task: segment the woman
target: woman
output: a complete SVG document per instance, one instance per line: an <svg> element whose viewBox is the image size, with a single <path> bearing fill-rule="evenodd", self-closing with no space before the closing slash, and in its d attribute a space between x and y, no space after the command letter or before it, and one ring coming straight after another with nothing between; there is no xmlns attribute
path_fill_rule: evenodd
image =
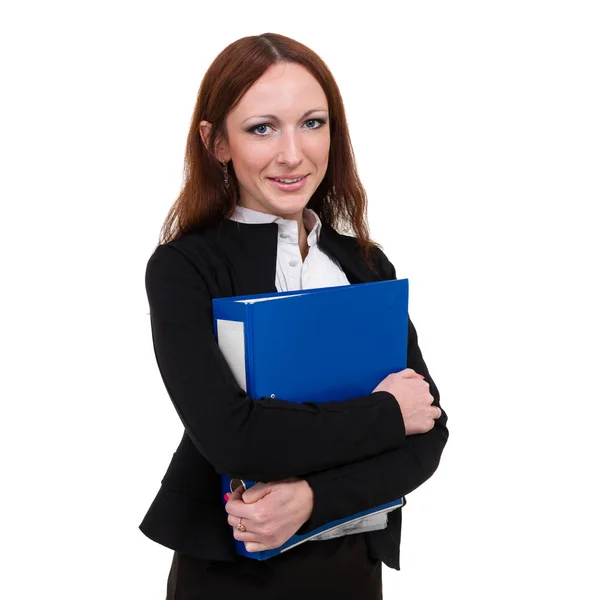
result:
<svg viewBox="0 0 600 600"><path fill-rule="evenodd" d="M333 77L321 59L300 43L273 33L239 39L217 56L201 83L187 144L185 184L164 225L161 241L148 262L146 275L154 348L161 375L186 431L140 528L150 539L175 550L167 588L169 599L231 598L242 592L246 599L382 598L381 563L399 570L401 508L390 513L386 528L307 543L263 562L236 555L232 538L242 540L249 551L278 547L294 533L310 531L325 523L398 498L418 487L435 472L447 439L446 416L439 405L439 394L422 358L413 324L409 322L408 369L385 378L370 395L327 405L295 404L276 399L251 400L239 387L218 348L212 329L212 298L395 279L394 267L369 237L365 214L366 196L356 172L342 101ZM220 496L220 474L265 482L223 500ZM273 453L284 437L286 452ZM345 227L353 236L337 232Z"/></svg>

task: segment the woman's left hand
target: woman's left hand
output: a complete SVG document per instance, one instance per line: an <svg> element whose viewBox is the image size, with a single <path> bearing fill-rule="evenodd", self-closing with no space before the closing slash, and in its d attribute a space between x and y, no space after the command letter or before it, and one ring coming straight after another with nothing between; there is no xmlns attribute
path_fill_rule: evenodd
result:
<svg viewBox="0 0 600 600"><path fill-rule="evenodd" d="M231 493L225 508L228 514L228 522L233 528L235 539L243 541L247 551L252 552L276 548L286 542L308 519L312 513L314 500L312 488L304 479L290 478L282 481L263 483L257 483L246 490L241 486ZM240 532L234 527L242 517L242 525L246 527L246 531Z"/></svg>

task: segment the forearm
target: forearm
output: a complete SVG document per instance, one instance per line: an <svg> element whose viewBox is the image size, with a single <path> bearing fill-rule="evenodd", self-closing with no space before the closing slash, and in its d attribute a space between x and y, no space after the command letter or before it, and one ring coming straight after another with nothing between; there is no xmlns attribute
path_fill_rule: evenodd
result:
<svg viewBox="0 0 600 600"><path fill-rule="evenodd" d="M188 435L196 447L219 473L256 481L277 480L363 459L401 446L405 438L404 424L399 406L391 394L383 392L337 402L299 404L268 398L253 400L239 387L216 342L212 327L212 295L199 274L182 255L173 248L160 246L149 260L146 273L146 287L150 308L153 343L156 358L163 381ZM374 430L378 431L377 437L370 434Z"/></svg>
<svg viewBox="0 0 600 600"><path fill-rule="evenodd" d="M408 494L421 485L434 474L439 464L441 455L448 438L448 433L445 425L446 415L444 411L438 422L443 422L427 433L409 436L401 448L351 464L306 475L305 479L313 491L313 510L310 518L301 528L300 533L305 533L333 520L344 518L398 499Z"/></svg>
<svg viewBox="0 0 600 600"><path fill-rule="evenodd" d="M442 413L428 433L406 436L404 443L398 448L380 455L345 465L304 475L314 494L313 512L310 519L302 526L300 533L304 533L333 520L343 518L398 499L414 490L431 477L436 470L449 436L446 413L440 405L439 391L428 370L419 347L417 334L413 324L409 320L409 342L407 366L423 376L429 385L433 400L433 405L439 407Z"/></svg>

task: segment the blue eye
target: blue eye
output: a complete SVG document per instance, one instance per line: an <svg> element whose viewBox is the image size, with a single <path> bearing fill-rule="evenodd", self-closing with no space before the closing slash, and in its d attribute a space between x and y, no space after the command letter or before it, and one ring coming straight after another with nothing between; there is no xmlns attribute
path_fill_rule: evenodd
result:
<svg viewBox="0 0 600 600"><path fill-rule="evenodd" d="M266 124L261 124L256 126L255 126L250 129L249 128L249 132L256 133L260 136L262 136L264 135L255 131L255 130L259 129L257 128L270 127Z"/></svg>
<svg viewBox="0 0 600 600"><path fill-rule="evenodd" d="M306 123L315 122L313 123L318 123L320 124L319 127L309 127L309 129L318 129L323 125L325 124L325 120L321 119L311 119L307 121L306 122Z"/></svg>
<svg viewBox="0 0 600 600"><path fill-rule="evenodd" d="M254 126L247 130L250 133L256 135L260 137L266 137L266 131L262 130L259 133L258 128L265 128L272 126L266 123L258 124L258 125ZM310 119L304 122L306 123L317 123L320 125L317 127L307 127L307 129L312 130L319 129L327 122L323 119Z"/></svg>

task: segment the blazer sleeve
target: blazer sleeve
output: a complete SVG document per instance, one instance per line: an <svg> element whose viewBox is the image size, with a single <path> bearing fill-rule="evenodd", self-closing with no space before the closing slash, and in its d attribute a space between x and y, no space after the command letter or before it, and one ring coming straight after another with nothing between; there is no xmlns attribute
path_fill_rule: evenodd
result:
<svg viewBox="0 0 600 600"><path fill-rule="evenodd" d="M303 477L310 485L314 494L313 511L308 521L303 524L297 533L304 534L332 521L393 501L411 492L431 477L438 467L442 453L448 439L447 415L440 405L439 390L430 375L419 348L417 334L413 324L409 319L409 345L406 365L424 376L430 387L430 392L434 398L433 404L441 409L442 413L431 430L426 433L406 436L404 444L400 447L360 461L308 474Z"/></svg>
<svg viewBox="0 0 600 600"><path fill-rule="evenodd" d="M447 415L441 406L439 391L428 370L418 343L418 336L413 323L409 318L407 358L407 366L423 376L428 383L434 400L433 404L441 409L442 413L428 433L408 435L400 447L363 460L308 474L303 477L312 488L314 495L313 513L298 531L299 535L306 533L327 523L398 499L414 490L431 477L438 467L443 450L448 440ZM382 279L396 279L395 269L383 252L379 251L382 268Z"/></svg>
<svg viewBox="0 0 600 600"><path fill-rule="evenodd" d="M194 264L174 246L166 244L157 247L147 264L145 281L150 313L153 347L163 382L188 435L198 450L213 466L218 473L256 481L270 481L288 478L371 457L397 448L405 443L404 423L400 409L393 395L387 392L379 392L338 402L312 403L293 403L280 399L262 398L257 401L250 399L237 383L219 348L213 330L212 299L204 278L210 276L209 270Z"/></svg>

